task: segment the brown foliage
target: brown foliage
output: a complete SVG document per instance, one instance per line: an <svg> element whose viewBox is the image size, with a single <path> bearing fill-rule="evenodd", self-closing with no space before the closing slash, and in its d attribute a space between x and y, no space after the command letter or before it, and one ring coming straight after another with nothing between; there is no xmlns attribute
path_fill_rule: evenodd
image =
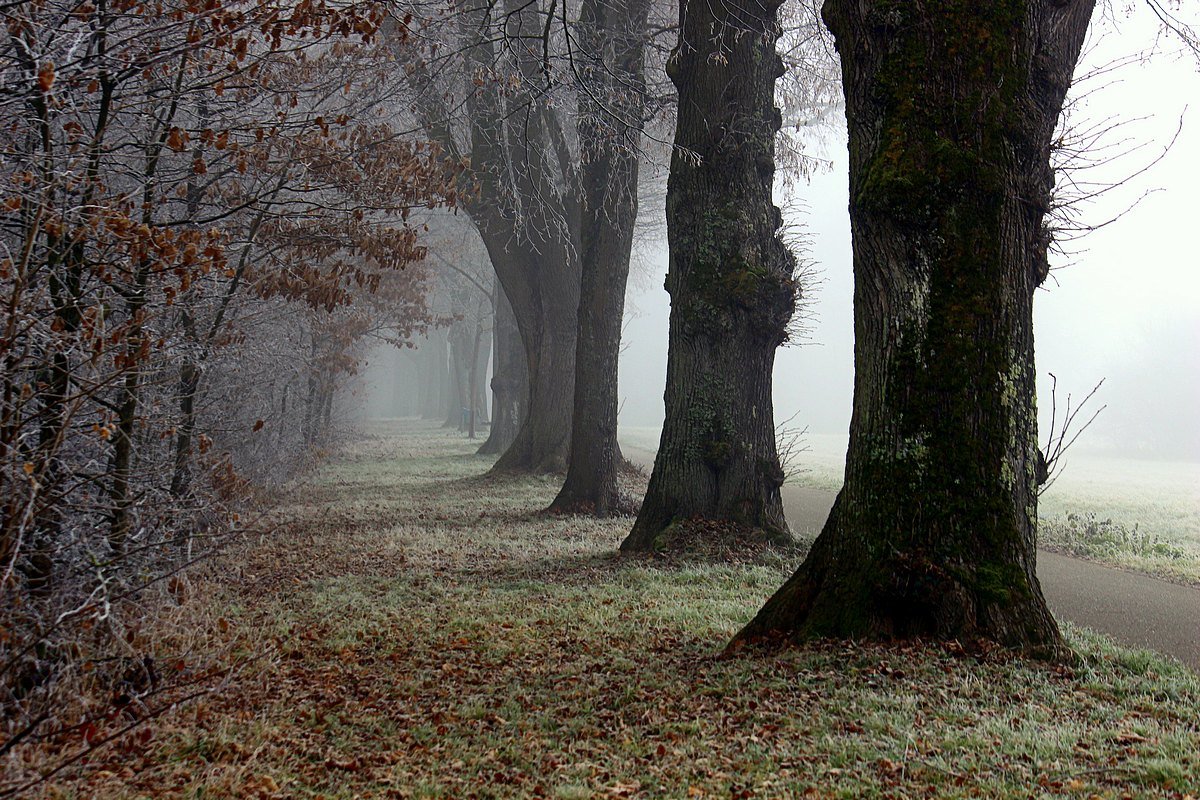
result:
<svg viewBox="0 0 1200 800"><path fill-rule="evenodd" d="M363 337L385 332L399 341L429 323L419 227L408 223L409 209L453 203L454 169L434 150L397 132L379 78L385 59L373 42L384 16L381 4L267 0L76 3L36 0L6 10L7 37L0 44L0 149L0 470L0 751L53 731L77 731L144 698L148 687L134 686L124 704L88 692L73 698L87 666L112 658L151 659L128 634L157 606L146 588L186 567L235 527L254 485L277 480L301 463L328 427L339 377L354 372Z"/></svg>

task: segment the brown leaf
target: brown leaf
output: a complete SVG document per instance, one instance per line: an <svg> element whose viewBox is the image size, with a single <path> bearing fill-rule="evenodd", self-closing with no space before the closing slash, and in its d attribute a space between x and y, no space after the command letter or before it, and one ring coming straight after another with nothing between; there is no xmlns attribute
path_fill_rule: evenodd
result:
<svg viewBox="0 0 1200 800"><path fill-rule="evenodd" d="M1118 744L1125 745L1129 745L1139 743L1145 743L1150 741L1148 738L1131 732L1125 732L1114 737L1113 741Z"/></svg>
<svg viewBox="0 0 1200 800"><path fill-rule="evenodd" d="M55 69L53 62L45 62L39 69L37 79L39 90L44 94L50 92L56 78Z"/></svg>

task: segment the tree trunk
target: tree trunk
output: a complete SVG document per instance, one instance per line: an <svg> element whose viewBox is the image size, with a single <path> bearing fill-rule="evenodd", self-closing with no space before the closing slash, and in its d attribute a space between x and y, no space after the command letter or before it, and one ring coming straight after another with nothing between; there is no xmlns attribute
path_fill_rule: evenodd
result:
<svg viewBox="0 0 1200 800"><path fill-rule="evenodd" d="M464 322L458 321L452 325L448 332L449 352L449 383L451 390L447 395L445 405L445 418L442 428L455 428L461 432L466 429L466 414L469 404L469 368L473 359L470 346L472 337Z"/></svg>
<svg viewBox="0 0 1200 800"><path fill-rule="evenodd" d="M583 151L582 272L577 341L587 343L576 355L570 458L566 479L550 509L565 512L588 512L603 517L622 509L616 474L621 458L617 437L618 395L618 365L625 295L638 205L638 163L642 121L645 113L644 84L644 35L649 0L584 0L579 23L581 51L595 56L597 62L584 70L579 126Z"/></svg>
<svg viewBox="0 0 1200 800"><path fill-rule="evenodd" d="M844 488L807 560L734 642L770 635L982 638L1044 654L1060 653L1063 643L1035 576L1037 450L1032 305L1034 289L1045 275L1047 236L1043 220L1054 178L1049 162L1053 133L1095 0L1003 0L985 5L963 0L931 6L828 0L823 10L842 57L850 141L850 189L855 278L855 394Z"/></svg>
<svg viewBox="0 0 1200 800"><path fill-rule="evenodd" d="M493 329L494 363L491 385L493 393L492 412L492 423L488 438L479 450L478 454L500 454L510 447L524 419L528 401L527 370L523 345L509 301L497 279L494 297Z"/></svg>
<svg viewBox="0 0 1200 800"><path fill-rule="evenodd" d="M492 233L484 233L484 239L498 274L512 305L523 345L529 389L529 408L513 442L497 461L494 470L501 471L561 472L566 468L570 439L579 280L578 261L563 241L551 237L540 242L506 241Z"/></svg>
<svg viewBox="0 0 1200 800"><path fill-rule="evenodd" d="M112 510L107 542L115 553L123 553L132 525L130 508L133 502L131 491L134 449L134 437L141 391L143 341L146 335L143 322L147 285L150 268L146 262L138 265L133 289L124 293L129 321L129 328L125 344L126 369L118 394L117 420L112 438L111 479L109 494Z"/></svg>
<svg viewBox="0 0 1200 800"><path fill-rule="evenodd" d="M318 352L318 344L315 335L310 348L310 360L308 365L307 386L307 391L304 404L303 421L303 441L308 446L312 446L316 442L318 435L317 429L320 381L319 364L317 357Z"/></svg>
<svg viewBox="0 0 1200 800"><path fill-rule="evenodd" d="M441 419L446 410L445 391L448 380L447 351L447 336L444 328L436 328L429 332L421 346L422 360L424 366L422 380L422 418L428 420Z"/></svg>
<svg viewBox="0 0 1200 800"><path fill-rule="evenodd" d="M191 453L196 420L195 402L201 376L201 371L194 353L189 351L184 354L180 365L176 399L180 416L176 434L170 492L172 497L180 498L187 494L191 485ZM194 343L196 338L194 320L190 311L184 310L181 320L181 327L189 343Z"/></svg>
<svg viewBox="0 0 1200 800"><path fill-rule="evenodd" d="M492 332L490 327L481 320L477 323L477 333L476 357L472 377L473 412L477 426L486 426L490 425L487 394L485 383L492 350Z"/></svg>
<svg viewBox="0 0 1200 800"><path fill-rule="evenodd" d="M668 60L668 73L679 90L679 112L667 199L667 221L671 257L666 286L672 298L664 427L649 487L633 530L620 547L624 550L652 550L667 546L688 546L704 527L685 524L695 517L719 522L730 536L790 540L779 495L784 476L776 450L771 389L775 350L787 337L795 300L794 257L777 236L781 215L772 202L775 133L781 124L774 102L774 83L784 68L773 47L779 35L776 0L753 1L735 6L718 3L681 3L681 40Z"/></svg>
<svg viewBox="0 0 1200 800"><path fill-rule="evenodd" d="M541 83L543 65L539 52L521 47L515 51L515 65L522 80L512 91L486 85L466 98L471 125L471 164L478 191L476 200L467 205L512 308L524 347L530 405L514 440L495 463L496 471L555 472L565 470L569 450L580 281L580 209L574 186L574 162L563 118L529 90ZM479 2L465 18L476 26L478 38L469 50L470 63L480 75L491 74L497 59L493 42L486 34L486 19L496 4ZM517 38L543 23L536 7L510 0L504 3L506 33Z"/></svg>
<svg viewBox="0 0 1200 800"><path fill-rule="evenodd" d="M468 438L476 439L477 413L478 407L476 401L478 380L480 371L479 356L481 349L481 341L483 333L482 324L477 321L472 341L467 398L468 396L467 428ZM484 367L486 370L486 361Z"/></svg>

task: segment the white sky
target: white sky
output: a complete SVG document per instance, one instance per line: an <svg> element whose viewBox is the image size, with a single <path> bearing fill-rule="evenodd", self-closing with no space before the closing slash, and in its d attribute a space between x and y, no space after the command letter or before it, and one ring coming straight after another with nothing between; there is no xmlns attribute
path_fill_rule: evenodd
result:
<svg viewBox="0 0 1200 800"><path fill-rule="evenodd" d="M1117 182L1144 165L1167 145L1183 117L1183 128L1171 151L1154 168L1085 208L1083 221L1093 225L1113 217L1147 191L1155 190L1122 218L1073 245L1074 255L1057 259L1055 272L1037 298L1034 315L1042 413L1049 411L1049 371L1058 375L1060 412L1067 390L1078 398L1104 377L1098 400L1109 405L1079 445L1079 450L1118 448L1145 456L1200 460L1200 176L1200 69L1195 60L1160 54L1104 78L1075 112L1080 124L1109 117L1148 119L1128 124L1116 137L1148 145L1087 177L1091 180ZM849 421L852 386L851 258L843 140L828 147L835 169L797 188L795 200L810 208L799 220L812 234L811 253L823 282L815 290L811 341L779 351L775 377L776 418L780 421L796 414L793 425L808 426L813 434L845 434ZM640 426L662 423L669 299L661 286L667 263L664 252L650 259L658 273L631 291L629 301L636 314L626 328L621 377L622 425ZM1151 47L1155 28L1144 11L1120 22L1118 32L1096 37L1081 71Z"/></svg>

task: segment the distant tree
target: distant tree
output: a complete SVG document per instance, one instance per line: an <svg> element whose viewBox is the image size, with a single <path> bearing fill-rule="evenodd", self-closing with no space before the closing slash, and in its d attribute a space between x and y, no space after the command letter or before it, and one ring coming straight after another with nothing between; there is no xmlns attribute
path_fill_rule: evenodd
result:
<svg viewBox="0 0 1200 800"><path fill-rule="evenodd" d="M784 73L777 51L779 2L753 0L741 4L681 2L679 40L666 69L678 89L678 116L666 203L670 258L666 287L672 298L664 428L647 494L623 550L653 550L696 535L692 518L721 521L736 531L779 541L789 539L780 496L784 475L776 449L771 390L775 350L786 340L798 289L794 274L796 259L778 236L782 216L771 200L775 173L774 140L782 120L774 100L776 79Z"/></svg>
<svg viewBox="0 0 1200 800"><path fill-rule="evenodd" d="M498 455L508 449L515 439L524 419L528 405L528 387L526 359L515 317L501 285L497 278L492 293L493 306L492 403L491 426L488 437L477 453Z"/></svg>
<svg viewBox="0 0 1200 800"><path fill-rule="evenodd" d="M579 247L578 146L569 112L546 84L545 48L557 54L560 42L546 31L558 21L551 6L507 1L499 4L478 2L420 19L427 36L438 39L438 53L404 63L414 95L412 110L429 136L469 167L463 178L465 206L480 234L515 316L524 348L528 380L528 411L515 439L495 463L498 470L559 471L566 467L569 444L580 270Z"/></svg>
<svg viewBox="0 0 1200 800"><path fill-rule="evenodd" d="M524 344L528 408L515 438L496 462L497 470L572 471L559 507L605 509L615 505L616 367L633 224L637 211L637 169L640 135L648 116L656 115L663 104L648 100L644 70L649 0L589 0L578 7L578 19L557 3L477 2L423 20L429 35L439 38L439 56L407 65L417 97L412 107L429 134L469 163L465 208L472 217L488 249ZM581 333L587 338L587 363L577 366L575 342ZM582 404L580 428L573 428L574 406ZM589 296L581 301L581 280L586 270ZM580 455L570 460L575 436L580 436ZM577 318L583 302L586 319Z"/></svg>
<svg viewBox="0 0 1200 800"><path fill-rule="evenodd" d="M1034 573L1038 469L1032 312L1034 290L1045 277L1049 235L1045 220L1054 179L1050 158L1055 129L1094 6L1093 0L1002 0L984 4L959 0L933 4L826 0L823 12L841 55L849 132L851 218L855 277L855 394L844 486L808 558L733 643L773 636L835 636L981 638L1049 654L1058 652L1063 643Z"/></svg>
<svg viewBox="0 0 1200 800"><path fill-rule="evenodd" d="M645 65L646 23L652 0L584 0L576 27L579 51L573 55L579 100L579 135L582 154L581 179L581 286L578 316L578 350L575 360L575 379L569 461L564 484L550 508L559 511L585 511L603 517L623 509L616 474L622 458L617 439L618 395L618 366L626 290L638 211L638 183L641 135L647 113Z"/></svg>

